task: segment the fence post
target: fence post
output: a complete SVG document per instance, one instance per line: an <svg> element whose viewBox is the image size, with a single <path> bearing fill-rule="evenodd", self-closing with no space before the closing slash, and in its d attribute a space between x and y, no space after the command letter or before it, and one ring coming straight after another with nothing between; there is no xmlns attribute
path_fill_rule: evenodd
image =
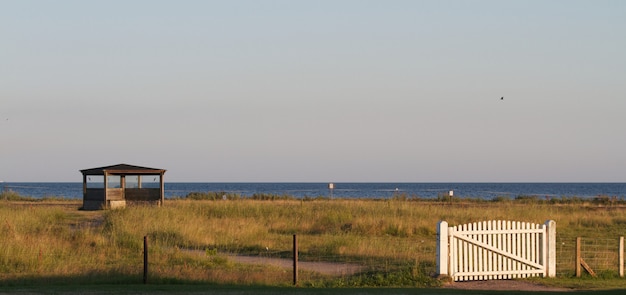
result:
<svg viewBox="0 0 626 295"><path fill-rule="evenodd" d="M581 257L582 259L581 252L581 237L577 237L576 240L576 257L575 261L576 265L575 267L576 277L580 277L581 275Z"/></svg>
<svg viewBox="0 0 626 295"><path fill-rule="evenodd" d="M547 271L547 277L556 277L556 222L553 220L547 220L544 224L546 225L547 251L547 259L546 263Z"/></svg>
<svg viewBox="0 0 626 295"><path fill-rule="evenodd" d="M619 255L618 253L619 261L619 277L622 278L624 277L624 237L622 236L623 237L619 237Z"/></svg>
<svg viewBox="0 0 626 295"><path fill-rule="evenodd" d="M143 283L146 284L148 283L148 236L144 236L144 264L143 279Z"/></svg>
<svg viewBox="0 0 626 295"><path fill-rule="evenodd" d="M437 269L439 275L448 275L448 260L449 256L448 235L448 223L445 221L440 221L437 226L437 232L438 236L437 243Z"/></svg>
<svg viewBox="0 0 626 295"><path fill-rule="evenodd" d="M294 286L297 286L298 282L298 250L297 235L294 234L293 237L293 282Z"/></svg>

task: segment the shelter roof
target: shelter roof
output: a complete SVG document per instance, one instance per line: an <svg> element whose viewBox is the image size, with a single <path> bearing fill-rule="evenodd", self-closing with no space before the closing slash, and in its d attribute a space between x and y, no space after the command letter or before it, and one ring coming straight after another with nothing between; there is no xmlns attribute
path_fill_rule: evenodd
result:
<svg viewBox="0 0 626 295"><path fill-rule="evenodd" d="M110 174L137 175L160 175L166 171L165 169L151 168L132 165L126 164L119 164L115 165L79 170L84 175L104 175L105 173Z"/></svg>

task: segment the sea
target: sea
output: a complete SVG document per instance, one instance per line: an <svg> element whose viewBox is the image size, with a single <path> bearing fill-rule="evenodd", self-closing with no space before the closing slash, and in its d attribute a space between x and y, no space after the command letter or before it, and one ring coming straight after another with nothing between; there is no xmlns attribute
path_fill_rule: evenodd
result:
<svg viewBox="0 0 626 295"><path fill-rule="evenodd" d="M214 183L210 182L200 183L165 182L165 198L179 198L193 192L206 192L235 193L244 196L251 196L255 194L289 195L298 198L314 197L387 199L397 196L416 197L428 199L446 195L452 192L453 196L460 198L474 198L490 200L497 197L514 198L521 196L535 196L543 198L593 198L599 196L605 196L621 198L626 197L626 183L386 183L334 183L331 191L329 183L269 183L265 182L253 183L242 182ZM56 197L71 199L82 199L82 183L78 182L1 182L0 191L14 191L21 195L35 198Z"/></svg>

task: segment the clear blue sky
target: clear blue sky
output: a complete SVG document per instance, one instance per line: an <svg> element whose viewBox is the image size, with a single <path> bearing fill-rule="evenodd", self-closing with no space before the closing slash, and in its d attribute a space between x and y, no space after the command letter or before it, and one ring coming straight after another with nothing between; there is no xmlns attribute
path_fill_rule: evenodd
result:
<svg viewBox="0 0 626 295"><path fill-rule="evenodd" d="M245 1L0 1L0 181L81 181L80 169L123 163L167 169L166 181L385 182L491 182L560 181L621 182L626 181L626 1Z"/></svg>

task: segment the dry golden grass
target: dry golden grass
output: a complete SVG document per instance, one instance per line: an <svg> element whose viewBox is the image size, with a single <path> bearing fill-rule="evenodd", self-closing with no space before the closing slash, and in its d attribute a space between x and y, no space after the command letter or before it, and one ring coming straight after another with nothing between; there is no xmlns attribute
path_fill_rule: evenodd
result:
<svg viewBox="0 0 626 295"><path fill-rule="evenodd" d="M33 204L5 201L0 202L0 280L41 277L81 278L88 281L122 281L141 276L143 237L148 235L150 242L152 276L161 280L202 281L241 284L281 285L290 283L290 273L270 266L237 265L223 256L209 251L215 249L224 252L251 254L268 253L287 256L292 246L292 236L297 233L302 259L341 260L345 257L396 261L425 262L431 266L434 262L437 223L444 219L451 225L487 220L516 220L538 223L551 219L557 221L557 234L568 237L583 236L595 238L617 237L626 233L625 207L600 207L590 204L563 204L503 202L435 202L392 200L337 200L278 200L270 201L248 200L211 201L167 200L163 207L131 207L119 210L99 211L79 211L80 203L75 201ZM189 249L205 252L190 252Z"/></svg>

